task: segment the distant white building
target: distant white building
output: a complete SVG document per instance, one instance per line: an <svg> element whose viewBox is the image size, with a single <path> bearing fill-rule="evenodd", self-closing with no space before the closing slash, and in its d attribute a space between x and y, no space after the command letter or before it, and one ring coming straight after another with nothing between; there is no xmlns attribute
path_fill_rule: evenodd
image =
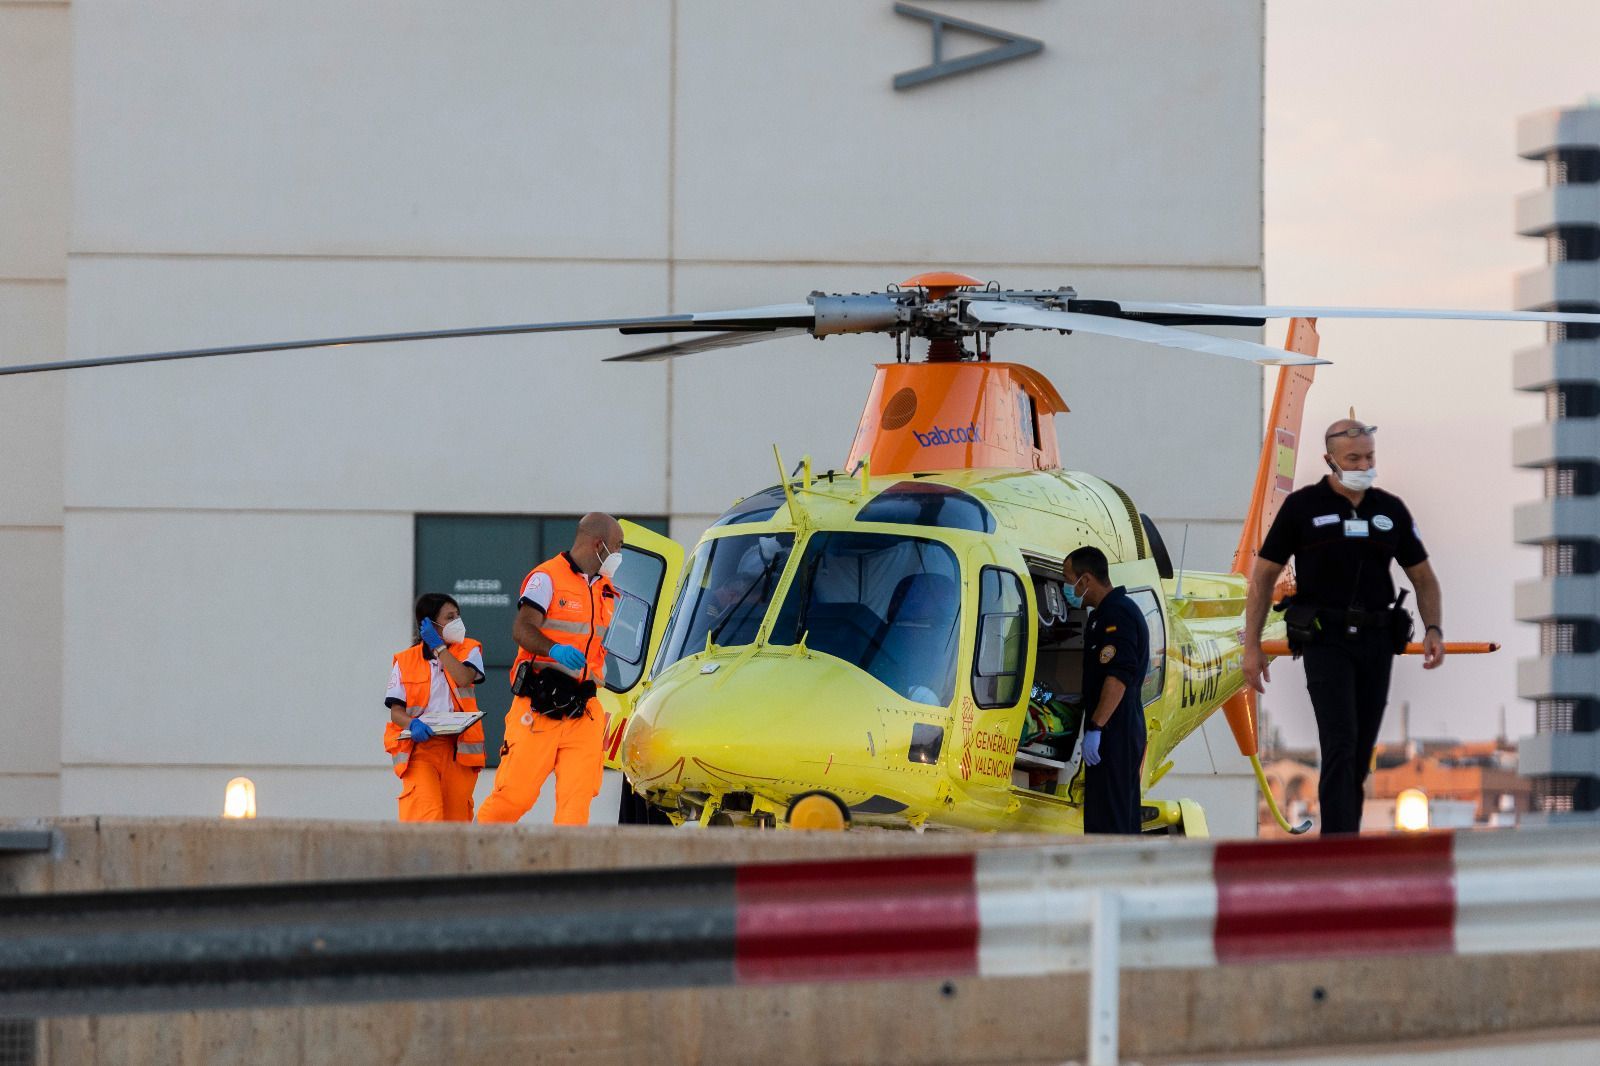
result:
<svg viewBox="0 0 1600 1066"><path fill-rule="evenodd" d="M1519 742L1521 769L1534 785L1532 820L1600 820L1600 326L1550 325L1547 344L1515 355L1515 387L1545 394L1546 422L1517 430L1513 447L1516 465L1544 471L1544 500L1518 508L1515 519L1517 542L1541 547L1542 576L1517 587L1517 618L1540 626L1540 656L1519 663L1519 695L1535 702L1537 734ZM1522 309L1600 312L1600 100L1586 106L1539 113L1520 120L1518 154L1545 163L1546 188L1522 197L1517 204L1517 232L1547 241L1547 265L1517 278L1516 303Z"/></svg>
<svg viewBox="0 0 1600 1066"><path fill-rule="evenodd" d="M1217 5L937 2L940 13L991 27L986 37L874 0L759 5L728 0L421 2L381 9L344 0L287 0L270 5L154 0L0 5L0 363L305 336L628 315L803 299L809 291L877 289L929 267L950 267L1016 287L1074 285L1080 294L1256 303L1262 296L1262 2ZM734 498L773 482L770 444L828 467L843 461L882 339L795 339L645 367L601 364L627 340L588 333L288 353L0 379L0 596L12 635L1 669L0 816L64 813L215 814L234 774L256 779L262 815L392 818L396 784L380 749L382 685L420 588L459 592L470 628L505 662L515 582L569 538L572 516L596 507L643 519L690 543ZM1179 542L1187 525L1189 567L1226 567L1247 499L1261 427L1257 368L1093 338L1002 337L995 356L1031 363L1050 375L1074 409L1061 428L1064 462L1114 479ZM1253 787L1218 715L1209 750L1195 737L1161 791L1201 799L1217 831L1254 832Z"/></svg>

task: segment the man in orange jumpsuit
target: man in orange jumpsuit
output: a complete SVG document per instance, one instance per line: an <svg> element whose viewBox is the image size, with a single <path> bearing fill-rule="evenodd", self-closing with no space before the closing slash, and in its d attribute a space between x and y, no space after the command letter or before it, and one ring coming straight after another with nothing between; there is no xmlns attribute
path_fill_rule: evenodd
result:
<svg viewBox="0 0 1600 1066"><path fill-rule="evenodd" d="M594 696L605 674L604 638L619 596L609 580L622 560L623 529L609 514L592 513L581 518L573 547L532 570L524 581L513 635L520 649L512 670L513 701L506 719L505 741L492 792L480 807L479 823L516 822L535 804L546 779L554 772L556 780L555 825L585 825L602 780L604 713Z"/></svg>

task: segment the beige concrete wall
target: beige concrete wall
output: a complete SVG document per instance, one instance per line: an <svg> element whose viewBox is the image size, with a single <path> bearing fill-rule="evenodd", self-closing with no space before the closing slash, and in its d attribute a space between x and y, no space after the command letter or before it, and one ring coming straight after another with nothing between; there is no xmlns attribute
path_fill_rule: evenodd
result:
<svg viewBox="0 0 1600 1066"><path fill-rule="evenodd" d="M276 1063L411 1066L562 1062L579 1066L635 1066L639 1064L882 1066L931 1063L1024 1066L1083 1061L1086 1045L1086 979L1074 974L1056 979L964 979L655 991L574 996L440 1000L360 1006L60 1019L45 1024L50 1066L147 1066L265 1066ZM1266 1062L1292 1061L1301 1046L1368 1045L1597 1023L1600 1011L1588 987L1600 973L1600 955L1429 958L1266 966L1205 971L1148 971L1125 974L1121 998L1124 1061L1265 1053Z"/></svg>
<svg viewBox="0 0 1600 1066"><path fill-rule="evenodd" d="M0 602L4 607L11 641L24 634L31 650L24 663L11 655L0 669L0 716L7 724L6 742L0 745L0 817L54 814L59 808L60 681L62 669L62 425L65 382L57 378L6 378L0 388ZM66 273L70 203L70 7L65 3L0 1L0 270L0 365L50 360L66 350Z"/></svg>
<svg viewBox="0 0 1600 1066"><path fill-rule="evenodd" d="M634 1066L638 1063L1056 1063L1084 1056L1086 982L1080 975L1044 979L961 979L628 992L579 996L473 999L470 989L451 988L456 998L350 1006L64 1018L42 1023L47 1062L61 1066L313 1063L363 1064L561 1062ZM278 822L227 825L216 821L79 819L59 821L60 845L52 855L0 858L0 893L464 872L497 872L930 853L1033 843L1032 838L872 833L842 835L616 828L576 831ZM1367 959L1124 974L1122 1054L1129 1060L1494 1034L1600 1023L1600 952L1552 955Z"/></svg>
<svg viewBox="0 0 1600 1066"><path fill-rule="evenodd" d="M813 289L876 288L943 264L1018 286L1076 284L1088 294L1253 302L1261 298L1261 2L1220 0L1175 9L1156 0L1011 5L972 17L1045 40L1042 54L901 94L891 77L929 61L928 24L895 15L890 1L826 0L795 8L724 1L412 2L381 19L360 3L296 0L265 6L232 0L85 0L71 10L72 77L48 90L61 157L70 99L72 198L28 217L72 219L66 326L71 354L87 355L293 336L624 315L800 298ZM793 339L662 367L601 365L623 343L613 334L584 334L295 353L73 374L47 423L68 429L45 482L66 503L61 595L65 604L62 812L210 814L218 776L237 770L306 786L273 800L275 814L387 819L394 811L373 708L392 652L403 643L413 570L394 528L415 512L664 513L688 540L735 498L772 482L770 442L829 466L843 460L881 343ZM1190 565L1221 564L1246 500L1258 437L1259 373L1251 367L1053 334L1004 351L1051 374L1075 409L1062 431L1068 465L1105 473L1169 528L1191 521ZM1114 440L1131 413L1164 426L1196 405L1227 413L1210 465L1237 468L1237 482L1214 487L1175 465L1165 439ZM162 679L152 727L129 731L88 677L102 658L114 671ZM289 700L252 665L265 654L296 664ZM65 7L31 15L51 19L67 47Z"/></svg>

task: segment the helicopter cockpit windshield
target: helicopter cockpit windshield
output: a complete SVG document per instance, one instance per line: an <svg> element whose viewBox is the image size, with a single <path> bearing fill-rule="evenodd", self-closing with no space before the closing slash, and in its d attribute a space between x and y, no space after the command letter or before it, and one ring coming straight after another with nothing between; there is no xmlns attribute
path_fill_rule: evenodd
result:
<svg viewBox="0 0 1600 1066"><path fill-rule="evenodd" d="M885 533L822 532L812 536L772 629L771 643L791 646L804 638L807 647L856 665L902 696L925 705L948 706L955 687L960 597L959 567L954 552L937 541Z"/></svg>
<svg viewBox="0 0 1600 1066"><path fill-rule="evenodd" d="M752 644L769 607L793 546L793 532L731 536L708 540L698 546L683 579L678 603L674 607L655 670L659 671L682 658L705 649L709 634L711 642L724 647Z"/></svg>

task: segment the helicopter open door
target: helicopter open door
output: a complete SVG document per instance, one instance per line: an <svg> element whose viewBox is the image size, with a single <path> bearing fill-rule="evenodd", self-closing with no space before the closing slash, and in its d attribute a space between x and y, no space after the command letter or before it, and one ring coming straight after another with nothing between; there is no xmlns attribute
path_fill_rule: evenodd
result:
<svg viewBox="0 0 1600 1066"><path fill-rule="evenodd" d="M612 582L621 595L603 644L606 652L605 682L597 697L606 712L605 735L605 766L609 769L621 769L618 758L623 730L644 687L642 683L664 633L672 594L676 590L684 559L683 548L669 538L631 522L622 519L624 534L623 560Z"/></svg>

